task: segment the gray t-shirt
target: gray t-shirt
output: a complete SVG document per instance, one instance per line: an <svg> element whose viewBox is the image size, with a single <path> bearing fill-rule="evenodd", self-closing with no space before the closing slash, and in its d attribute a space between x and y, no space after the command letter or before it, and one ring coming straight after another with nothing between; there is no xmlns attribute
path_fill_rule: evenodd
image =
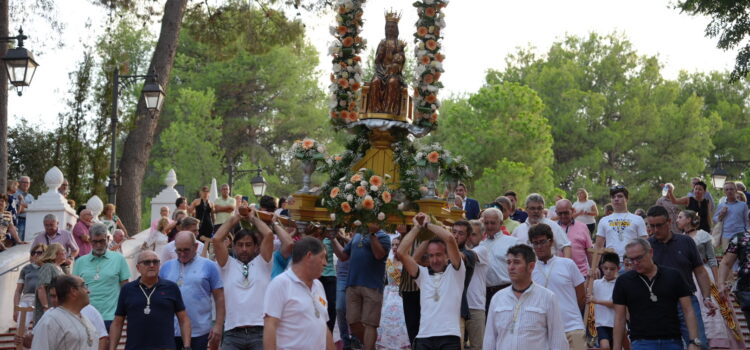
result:
<svg viewBox="0 0 750 350"><path fill-rule="evenodd" d="M37 287L43 285L48 287L51 283L52 279L57 276L62 275L63 273L62 269L57 265L53 263L45 263L40 269L38 274L38 278ZM37 323L44 313L43 305L42 305L37 292L35 303L34 318L35 323ZM49 295L49 287L46 296L49 304ZM52 306L51 304L47 306Z"/></svg>
<svg viewBox="0 0 750 350"><path fill-rule="evenodd" d="M22 283L23 285L22 294L32 294L36 291L39 275L39 271L40 267L36 264L30 263L22 268L17 283Z"/></svg>

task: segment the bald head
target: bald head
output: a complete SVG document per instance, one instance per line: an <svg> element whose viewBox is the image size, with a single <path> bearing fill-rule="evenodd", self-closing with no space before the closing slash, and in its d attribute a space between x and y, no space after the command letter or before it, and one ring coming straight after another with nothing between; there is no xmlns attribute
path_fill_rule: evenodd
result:
<svg viewBox="0 0 750 350"><path fill-rule="evenodd" d="M573 211L572 202L567 199L562 199L557 201L555 207L556 213L560 223L564 225L567 225L571 223L573 219Z"/></svg>
<svg viewBox="0 0 750 350"><path fill-rule="evenodd" d="M175 251L177 255L180 262L184 263L188 263L195 257L197 250L198 243L197 242L194 234L190 231L179 231L175 237Z"/></svg>

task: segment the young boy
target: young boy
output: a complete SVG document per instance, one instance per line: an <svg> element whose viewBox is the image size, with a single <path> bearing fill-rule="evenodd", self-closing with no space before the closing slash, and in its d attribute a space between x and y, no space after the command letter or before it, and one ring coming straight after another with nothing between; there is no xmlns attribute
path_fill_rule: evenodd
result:
<svg viewBox="0 0 750 350"><path fill-rule="evenodd" d="M610 349L612 343L614 320L614 305L612 301L613 291L618 271L620 268L620 260L618 254L609 252L603 254L599 266L602 271L603 278L594 281L592 294L590 302L595 304L595 323L598 335L599 344L601 349Z"/></svg>

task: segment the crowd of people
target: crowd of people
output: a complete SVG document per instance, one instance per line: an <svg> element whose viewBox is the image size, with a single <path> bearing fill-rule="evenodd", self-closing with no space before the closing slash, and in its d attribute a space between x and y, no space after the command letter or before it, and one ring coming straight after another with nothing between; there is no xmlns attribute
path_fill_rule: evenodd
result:
<svg viewBox="0 0 750 350"><path fill-rule="evenodd" d="M670 183L655 204L640 215L628 211L629 191L623 186L610 187L603 217L585 189L578 189L575 202L561 197L549 204L541 194L530 193L520 206L516 193L509 190L482 210L460 183L457 202L465 211L465 220L438 223L422 212L387 233L388 228L369 223L352 232L309 224L303 232L288 217L285 205L266 195L253 207L241 196L231 197L229 185L222 185L219 200L210 201L206 186L192 203L179 197L173 214L165 206L134 261L139 275L134 280L113 236L120 230L120 242L127 237L111 206L98 220L84 209L72 233L60 229L53 214L44 218L44 229L31 244L31 263L22 269L14 301L17 306L35 305L33 314L14 313L15 320L25 319L32 331L16 341L34 349L115 349L127 324L126 349L538 349L586 349L590 346L611 349L674 349L745 348L733 314L719 311L732 293L750 321L750 236L745 189L730 181L723 186L725 196L715 204L700 179L693 179L691 193L678 199Z"/></svg>

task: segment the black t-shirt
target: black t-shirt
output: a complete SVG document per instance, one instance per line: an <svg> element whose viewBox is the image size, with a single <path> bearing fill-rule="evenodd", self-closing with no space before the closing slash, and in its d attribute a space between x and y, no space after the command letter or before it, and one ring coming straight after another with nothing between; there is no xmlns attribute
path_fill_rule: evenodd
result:
<svg viewBox="0 0 750 350"><path fill-rule="evenodd" d="M619 277L616 282L613 293L613 304L626 306L630 314L630 331L631 339L677 339L681 337L678 313L678 306L679 298L692 295L687 284L679 272L674 269L667 267L659 266L653 281L635 271L629 271ZM649 290L646 283L653 283L652 291L657 297L657 301L653 302L650 298Z"/></svg>
<svg viewBox="0 0 750 350"><path fill-rule="evenodd" d="M654 238L648 238L653 250L653 259L656 264L660 266L664 266L676 269L682 276L690 288L690 292L696 292L696 287L693 278L693 270L699 266L703 266L703 262L698 251L694 240L689 236L683 234L674 235L667 243L662 243Z"/></svg>
<svg viewBox="0 0 750 350"><path fill-rule="evenodd" d="M172 349L176 348L175 341L174 317L177 312L185 310L185 306L178 285L175 283L161 278L151 289L140 284L140 277L136 280L125 284L121 289L115 316L126 316L128 327L128 335L125 349ZM147 304L145 295L150 295L150 311L147 316L144 311Z"/></svg>

